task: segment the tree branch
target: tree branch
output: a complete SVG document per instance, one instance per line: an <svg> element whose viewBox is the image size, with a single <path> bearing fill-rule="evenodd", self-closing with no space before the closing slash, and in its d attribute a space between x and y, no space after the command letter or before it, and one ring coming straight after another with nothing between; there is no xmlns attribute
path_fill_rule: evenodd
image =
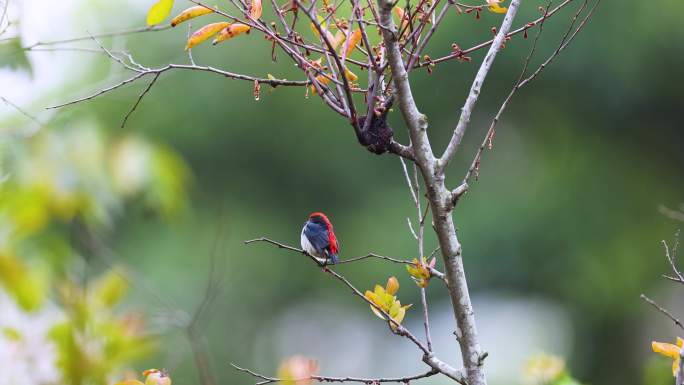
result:
<svg viewBox="0 0 684 385"><path fill-rule="evenodd" d="M361 256L338 261L336 265L339 265L351 263L367 259L377 259L404 265L412 264L411 261L394 258L372 253L368 253L368 254ZM245 241L243 243L248 244L258 242L265 242L286 250L300 253L311 258L311 256L298 248L281 243L265 237L262 237ZM430 268L431 275L441 280L445 280L444 274L438 270L433 268ZM316 259L318 263L324 261Z"/></svg>
<svg viewBox="0 0 684 385"><path fill-rule="evenodd" d="M163 67L154 69L149 69L138 72L131 77L116 84L98 91L90 95L83 97L64 103L52 106L46 107L48 109L54 109L63 107L90 100L128 84L133 82L147 75L159 76L161 73L173 70L186 70L208 72L224 76L232 79L241 80L245 80L251 82L257 82L260 84L267 84L273 86L306 86L310 84L309 80L296 81L281 79L262 78L230 72L208 66L187 65L179 64L169 64Z"/></svg>
<svg viewBox="0 0 684 385"><path fill-rule="evenodd" d="M430 377L440 372L435 369L433 369L425 373L406 377L384 378L383 377L375 378L345 377L336 377L315 375L308 378L305 378L293 380L287 380L296 383L300 381L315 380L321 382L357 382L366 384L387 383L402 383L407 384L411 381L429 377ZM248 374L264 381L262 381L257 384L265 384L285 381L286 380L274 377L270 377L260 374L248 369L240 367L232 363L229 364L237 370Z"/></svg>
<svg viewBox="0 0 684 385"><path fill-rule="evenodd" d="M643 300L648 303L652 306L657 310L666 316L676 324L680 329L684 330L684 325L679 319L675 317L666 309L659 305L654 301L643 294L641 294L640 297Z"/></svg>
<svg viewBox="0 0 684 385"><path fill-rule="evenodd" d="M388 63L392 71L392 79L394 86L394 92L404 119L408 127L413 149L413 153L419 166L430 174L434 163L434 158L426 131L428 126L427 117L418 111L411 89L407 72L403 60L398 41L397 32L391 14L394 3L389 0L378 0L380 22L383 40L386 48Z"/></svg>
<svg viewBox="0 0 684 385"><path fill-rule="evenodd" d="M124 117L120 126L120 128L124 128L128 119L133 113L137 108L141 101L154 85L158 79L161 73L156 73L152 79L141 93L136 100L134 104L128 112Z"/></svg>
<svg viewBox="0 0 684 385"><path fill-rule="evenodd" d="M414 68L422 67L433 64L438 64L446 61L460 58L471 53L487 47L493 44L494 39L491 39L461 51L455 52L442 57L431 59L428 63L427 61L417 64ZM506 39L524 32L537 24L543 20L550 17L574 1L572 0L565 0L550 11L546 17L543 16L532 21L508 33Z"/></svg>
<svg viewBox="0 0 684 385"><path fill-rule="evenodd" d="M472 84L466 101L461 111L460 117L451 139L444 153L438 162L437 169L438 174L442 173L456 152L470 120L471 115L480 93L483 84L497 54L501 49L507 34L511 27L521 1L519 0L512 0L502 23L478 71Z"/></svg>
<svg viewBox="0 0 684 385"><path fill-rule="evenodd" d="M351 290L353 294L360 298L382 314L387 322L393 326L390 329L394 334L405 337L416 345L423 353L423 361L434 369L464 385L465 383L465 374L461 371L453 368L444 362L435 357L433 353L407 329L399 323L394 320L389 314L367 298L343 276L329 268L324 266L323 271L340 281ZM250 240L244 242L247 244L258 242L267 242L280 248L306 255L318 263L318 260L301 249L291 246L263 237Z"/></svg>

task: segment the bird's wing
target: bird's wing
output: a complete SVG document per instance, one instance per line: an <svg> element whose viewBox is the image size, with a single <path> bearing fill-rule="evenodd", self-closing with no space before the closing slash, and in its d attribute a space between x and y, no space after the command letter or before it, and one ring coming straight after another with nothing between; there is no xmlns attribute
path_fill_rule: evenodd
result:
<svg viewBox="0 0 684 385"><path fill-rule="evenodd" d="M329 240L327 227L312 222L308 222L304 229L304 234L316 250L321 254L329 245Z"/></svg>

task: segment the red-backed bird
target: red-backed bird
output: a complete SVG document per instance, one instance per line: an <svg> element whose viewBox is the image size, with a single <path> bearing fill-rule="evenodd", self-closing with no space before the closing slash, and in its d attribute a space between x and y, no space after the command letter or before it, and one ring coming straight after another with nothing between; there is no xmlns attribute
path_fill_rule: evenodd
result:
<svg viewBox="0 0 684 385"><path fill-rule="evenodd" d="M301 232L301 245L303 250L314 257L323 259L325 263L336 264L338 261L338 243L331 223L325 214L319 212L311 213Z"/></svg>

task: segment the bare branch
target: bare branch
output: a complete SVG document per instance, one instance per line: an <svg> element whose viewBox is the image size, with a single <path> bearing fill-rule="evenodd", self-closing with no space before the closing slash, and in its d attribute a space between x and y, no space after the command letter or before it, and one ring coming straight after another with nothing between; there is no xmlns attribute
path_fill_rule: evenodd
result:
<svg viewBox="0 0 684 385"><path fill-rule="evenodd" d="M36 47L43 46L50 46L81 41L90 40L94 38L98 39L100 38L115 37L148 32L155 32L167 30L171 28L170 24L163 26L141 27L97 34L90 34L78 37L59 40L47 41L39 41L22 48L30 50Z"/></svg>
<svg viewBox="0 0 684 385"><path fill-rule="evenodd" d="M6 104L8 106L14 109L22 115L24 116L35 123L39 126L43 126L45 124L38 119L38 118L33 115L29 113L21 107L9 100L4 97L0 96L0 100Z"/></svg>
<svg viewBox="0 0 684 385"><path fill-rule="evenodd" d="M134 76L112 86L105 88L90 95L67 102L62 104L46 107L48 109L52 109L59 108L90 100L128 84L133 82L147 75L152 75L157 76L162 73L173 70L187 70L207 72L213 73L237 80L245 80L251 82L257 82L261 84L267 84L273 86L306 86L310 84L310 81L294 81L282 79L261 78L229 72L208 66L185 65L179 64L169 64L164 67L153 69L149 69L135 74Z"/></svg>
<svg viewBox="0 0 684 385"><path fill-rule="evenodd" d="M427 347L429 351L432 351L432 344L431 337L429 320L427 299L426 292L425 288L420 287L421 302L423 311L424 327L425 330Z"/></svg>
<svg viewBox="0 0 684 385"><path fill-rule="evenodd" d="M502 23L478 71L472 84L466 101L461 111L460 117L451 139L444 153L438 162L437 169L440 174L444 172L444 170L456 152L470 120L471 115L480 93L480 91L497 54L501 49L507 34L511 27L519 6L521 0L512 0Z"/></svg>
<svg viewBox="0 0 684 385"><path fill-rule="evenodd" d="M433 59L429 62L423 62L416 65L416 67L423 67L432 64L438 64L445 61L462 58L464 56L492 45L494 39L491 39L461 51L455 52L445 56ZM537 24L543 20L550 17L572 2L574 0L564 0L563 2L549 12L546 17L543 16L532 21L512 31L506 35L506 39L524 32Z"/></svg>
<svg viewBox="0 0 684 385"><path fill-rule="evenodd" d="M678 240L679 232L678 230L676 237L675 245L673 249L673 253L670 253L669 247L665 241L661 241L664 248L665 254L668 261L679 282L684 282L684 278L681 273L676 266L675 259L675 252L678 245Z"/></svg>
<svg viewBox="0 0 684 385"><path fill-rule="evenodd" d="M415 63L419 60L420 56L426 47L432 36L439 26L450 7L450 3L448 2L444 5L436 19L432 24L431 28L415 50L415 51L410 57L407 66L407 70L413 69ZM434 10L439 2L436 0L431 9L431 12L434 16ZM419 31L422 30L422 26L424 26L426 22L423 22Z"/></svg>
<svg viewBox="0 0 684 385"><path fill-rule="evenodd" d="M520 88L531 81L543 71L572 41L575 37L584 27L601 1L602 0L597 0L582 21L569 38L568 35L577 18L586 5L587 1L585 1L580 10L576 13L568 30L561 40L559 47L555 50L553 54L548 57L546 61L541 64L529 77L520 82Z"/></svg>
<svg viewBox="0 0 684 385"><path fill-rule="evenodd" d="M409 129L414 155L421 168L432 169L434 158L426 131L428 126L427 117L418 111L411 89L407 72L403 61L396 30L391 14L394 3L389 0L377 0L380 11L379 19L389 65L392 71L392 78L394 86L394 92L404 119Z"/></svg>
<svg viewBox="0 0 684 385"><path fill-rule="evenodd" d="M643 294L641 294L640 297L643 300L648 303L652 306L657 310L666 316L676 324L680 329L684 330L684 325L675 317L667 310Z"/></svg>
<svg viewBox="0 0 684 385"><path fill-rule="evenodd" d="M145 89L141 92L136 101L132 107L127 113L124 117L120 126L122 128L124 128L126 123L129 118L137 108L140 103L145 96L150 90L153 86L161 74L162 73L156 73Z"/></svg>
<svg viewBox="0 0 684 385"><path fill-rule="evenodd" d="M411 261L384 256L374 253L370 253L365 255L338 261L336 265L341 265L368 259L377 259L400 264L412 264ZM265 242L286 250L300 253L310 258L315 258L298 248L281 243L265 237L262 237L245 241L243 243L248 244L258 242ZM430 271L433 276L444 281L444 273L441 272L431 267ZM313 259L318 263L324 263L324 260L320 259Z"/></svg>
<svg viewBox="0 0 684 385"><path fill-rule="evenodd" d="M189 61L191 65L195 66L196 64L193 57L192 52L192 48L188 48L187 51ZM192 34L192 24L190 23L188 23L188 28L187 39L189 40Z"/></svg>
<svg viewBox="0 0 684 385"><path fill-rule="evenodd" d="M549 2L544 12L544 17L540 23L538 31L536 35L529 53L525 59L521 72L514 86L506 98L501 105L497 113L493 119L483 141L477 150L474 158L462 182L462 185L467 184L470 180L471 176L479 169L482 154L485 148L487 147L491 148L496 126L501 116L505 110L508 104L517 91L522 87L522 82L530 62L535 53L538 41L543 31L544 22L548 16L551 2ZM579 12L584 8L588 0L585 0L584 4ZM571 30L572 26L568 30L568 32Z"/></svg>
<svg viewBox="0 0 684 385"><path fill-rule="evenodd" d="M296 383L300 381L315 380L319 382L357 382L366 384L387 383L402 383L406 384L411 381L429 377L439 373L437 370L433 369L425 373L406 377L386 378L370 378L348 377L335 377L314 375L308 378L305 378L293 380L288 379L288 381L292 381ZM285 381L286 380L274 377L270 377L260 374L248 369L240 367L232 363L229 364L237 370L248 374L256 378L263 380L258 384L265 384Z"/></svg>
<svg viewBox="0 0 684 385"><path fill-rule="evenodd" d="M54 109L63 107L71 105L85 101L93 99L104 94L119 88L125 85L133 82L141 78L148 73L142 72L138 73L132 77L122 81L121 82L96 92L88 96L82 97L69 102L53 106L45 107L48 109Z"/></svg>
<svg viewBox="0 0 684 385"><path fill-rule="evenodd" d="M373 302L368 299L344 277L326 266L323 271L340 281L352 291L352 293L377 310L384 316L386 321L394 327L389 328L394 334L405 337L415 344L424 354L423 361L434 369L439 371L449 377L462 384L465 384L465 375L462 370L457 370L435 357L431 351L407 329L392 318L382 309ZM263 237L248 241L244 243L251 243L261 241L272 244L280 248L306 255L315 260L315 258L299 248L287 245Z"/></svg>
<svg viewBox="0 0 684 385"><path fill-rule="evenodd" d="M397 142L392 139L390 143L388 151L410 161L414 161L415 157L412 148L401 144Z"/></svg>
<svg viewBox="0 0 684 385"><path fill-rule="evenodd" d="M299 0L294 0L309 18L327 47L328 51L326 55L329 53L333 58L338 70L339 75L342 79L343 85L343 90L347 100L347 106L349 110L349 116L351 123L355 126L358 124L357 115L352 95L351 87L347 78L345 69L346 68L329 39L326 32L322 28L316 17L305 7L303 7Z"/></svg>
<svg viewBox="0 0 684 385"><path fill-rule="evenodd" d="M469 190L469 186L467 182L464 182L455 189L451 191L449 198L449 202L447 202L447 207L449 207L453 208L462 195L463 195Z"/></svg>

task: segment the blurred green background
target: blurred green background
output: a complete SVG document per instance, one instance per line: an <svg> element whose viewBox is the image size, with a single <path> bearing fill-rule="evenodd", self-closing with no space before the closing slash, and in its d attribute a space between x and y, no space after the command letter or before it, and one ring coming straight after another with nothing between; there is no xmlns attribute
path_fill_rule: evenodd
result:
<svg viewBox="0 0 684 385"><path fill-rule="evenodd" d="M20 177L21 147L36 148L41 136L60 135L76 140L54 151L100 151L107 158L125 138L136 138L169 157L154 165L138 194L128 194L107 184L85 191L98 197L87 206L85 221L68 214L24 241L17 254L49 236L58 238L63 254L48 246L50 274L77 282L96 281L121 265L130 290L116 310L141 315L156 347L125 362L133 370L166 367L177 384L199 383L190 347L176 321L191 316L202 300L210 270L222 282L200 328L209 348L211 365L220 383L253 383L253 379L230 368L229 361L272 375L282 359L299 352L317 358L324 374L370 376L408 375L424 370L411 344L391 335L370 310L303 257L262 244L246 246L242 240L265 236L298 246L301 226L311 211L324 211L332 218L344 258L373 252L396 257L415 258L417 249L405 222L415 214L397 157L372 155L358 145L349 124L299 89L263 87L260 101L253 100L251 83L234 81L207 73L165 72L123 129L119 123L145 85L139 82L91 101L49 113L43 107L65 102L122 80L127 74L104 56L87 52L26 52L34 71L3 69L0 97L17 97L22 107L46 124L40 127L8 106L2 106L3 155L16 160L4 162L5 185ZM677 330L638 298L643 291L675 312L683 310L679 288L659 277L669 269L659 240L672 238L681 223L660 214L658 206L676 207L684 199L681 70L684 58L680 42L684 37L677 0L627 3L604 2L579 37L531 86L518 92L498 127L492 151L485 152L479 176L455 212L472 294L492 384L519 383L525 360L542 350L562 356L576 378L590 384L669 384L669 361L650 352L650 340L674 341ZM140 25L150 4L70 1L61 6L59 19L31 2L13 5L23 45ZM447 142L483 52L477 52L472 63L449 62L438 66L431 75L417 70L412 76L417 103L430 120L431 143L440 151ZM517 77L531 41L516 36L496 60L457 158L450 166L448 177L454 187L464 174L495 112ZM192 51L197 62L234 71L299 78L281 51L277 63L270 62L270 44L254 33L217 47L201 46ZM138 62L151 66L188 62L182 47L187 28L101 40L107 47L130 50ZM370 261L338 268L363 291L395 274L403 285L399 293L402 303L414 303L404 322L420 336L420 296L402 266ZM448 52L453 41L465 48L487 37L502 16L484 11L479 22L471 15L450 14L428 52L433 58ZM455 365L459 361L448 299L439 281L428 288L437 354ZM579 2L547 22L533 64L538 64L554 50ZM524 2L516 24L537 16L542 2ZM399 141L408 142L397 110L390 117ZM79 238L83 231L104 244L95 247ZM46 302L59 303L58 289L49 289ZM59 32L35 24L42 16ZM3 192L3 207L11 206L10 193ZM429 230L426 250L437 244ZM91 41L68 46L98 48ZM434 377L425 383L448 383ZM41 252L26 260L42 260Z"/></svg>

